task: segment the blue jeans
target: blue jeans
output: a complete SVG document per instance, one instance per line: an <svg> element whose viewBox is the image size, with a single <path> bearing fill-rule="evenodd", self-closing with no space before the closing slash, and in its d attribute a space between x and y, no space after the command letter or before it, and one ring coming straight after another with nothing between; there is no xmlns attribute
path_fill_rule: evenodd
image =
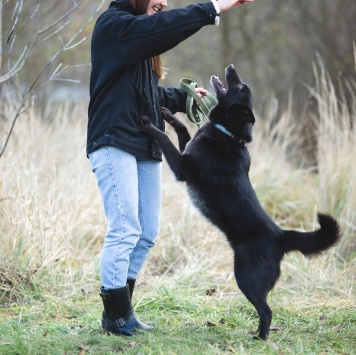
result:
<svg viewBox="0 0 356 355"><path fill-rule="evenodd" d="M105 238L101 258L101 278L102 286L106 289L120 288L126 285L127 279L136 279L148 255L150 248L154 246L154 240L159 230L161 207L162 164L158 161L139 160L133 155L114 147L104 146L93 152L89 157L93 171L96 175L104 206L107 223L107 234Z"/></svg>

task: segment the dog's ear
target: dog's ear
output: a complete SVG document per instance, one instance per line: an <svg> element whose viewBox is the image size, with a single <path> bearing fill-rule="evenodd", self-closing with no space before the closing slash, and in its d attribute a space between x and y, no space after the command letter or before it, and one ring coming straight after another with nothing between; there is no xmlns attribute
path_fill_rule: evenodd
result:
<svg viewBox="0 0 356 355"><path fill-rule="evenodd" d="M240 118L242 118L245 122L253 124L255 123L255 117L250 107L244 104L239 103L235 103L229 107L229 111L232 112L233 112L234 116L236 115Z"/></svg>

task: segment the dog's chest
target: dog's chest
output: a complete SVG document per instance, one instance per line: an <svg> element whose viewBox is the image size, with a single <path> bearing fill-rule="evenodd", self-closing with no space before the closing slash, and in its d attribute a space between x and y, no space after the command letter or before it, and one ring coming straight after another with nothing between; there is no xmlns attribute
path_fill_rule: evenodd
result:
<svg viewBox="0 0 356 355"><path fill-rule="evenodd" d="M235 178L234 179L244 174L248 174L251 161L249 153L246 147L242 145L237 146L231 145L226 146L222 144L217 145L209 144L191 144L185 152L184 154L189 156L192 165L192 169L196 171L202 180L205 181L210 178L215 177L220 180Z"/></svg>

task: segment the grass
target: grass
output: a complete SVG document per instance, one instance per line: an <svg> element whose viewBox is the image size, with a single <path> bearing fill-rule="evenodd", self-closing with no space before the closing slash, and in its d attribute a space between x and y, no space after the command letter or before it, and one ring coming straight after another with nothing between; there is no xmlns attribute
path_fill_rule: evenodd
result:
<svg viewBox="0 0 356 355"><path fill-rule="evenodd" d="M308 296L309 302L289 292L280 292L271 297L270 303L275 313L272 332L268 342L253 341L250 332L256 329L257 323L255 311L242 295L236 292L219 295L205 296L202 292L194 293L188 290L180 291L161 286L154 292L147 292L135 302L136 311L143 320L152 320L156 329L151 333L129 338L109 336L101 332L99 323L100 311L97 299L92 297L73 300L60 300L48 296L41 304L24 307L12 307L1 311L3 320L1 323L0 354L112 354L122 352L126 354L219 354L226 353L255 354L259 353L276 354L286 353L297 354L350 354L355 353L356 311L354 305L347 302L319 298L315 299L317 293ZM287 307L283 300L289 303Z"/></svg>
<svg viewBox="0 0 356 355"><path fill-rule="evenodd" d="M282 276L268 299L274 313L272 325L275 329L267 342L254 341L251 334L257 327L257 313L237 288L232 269L232 253L223 235L202 218L190 203L184 185L176 182L164 163L163 211L160 235L140 276L134 298L135 309L143 320L152 320L156 326L154 332L131 338L108 336L100 331L101 302L98 292L100 287L99 272L100 251L105 230L105 219L95 179L85 155L86 121L86 105L50 107L43 116L34 107L20 118L5 155L0 159L0 354L111 354L123 352L129 354L218 354L227 353L250 354L356 354L356 308L354 284L356 272L356 169L353 159L356 155L355 106L355 83L350 79L345 85L352 100L351 105L346 105L345 99L336 98L334 89L321 64L316 69L316 86L310 90L317 109L307 113L312 120L314 148L316 161L312 166L303 152L309 141L302 141L304 127L289 109L277 117L272 105L266 108L264 117L259 117L254 128L254 141L250 145L252 160L250 177L262 204L271 216L281 227L308 230L316 228L316 211L331 213L338 219L343 230L343 241L335 248L317 258L307 259L296 253L287 256L282 264ZM3 117L11 118L14 111L14 102L2 101L0 107ZM2 118L0 132L7 132L9 120Z"/></svg>

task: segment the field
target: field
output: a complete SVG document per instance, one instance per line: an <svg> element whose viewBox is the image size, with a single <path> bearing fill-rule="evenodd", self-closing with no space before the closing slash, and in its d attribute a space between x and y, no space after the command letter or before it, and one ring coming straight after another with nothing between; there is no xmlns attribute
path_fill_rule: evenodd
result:
<svg viewBox="0 0 356 355"><path fill-rule="evenodd" d="M343 239L337 247L314 259L308 259L297 253L288 255L282 264L282 276L268 299L274 313L272 324L273 330L267 343L253 340L250 333L257 328L257 314L237 288L232 271L232 253L222 234L203 219L190 203L183 184L176 182L164 162L163 210L161 232L139 279L133 300L136 311L143 320L153 320L155 331L130 338L108 336L100 331L101 301L99 295L99 262L101 245L105 231L105 219L95 179L85 154L87 108L85 104L50 106L40 114L35 105L20 117L5 154L0 158L0 354L213 354L233 353L244 354L356 354L356 306L354 285L356 272L356 89L351 80L344 88L352 105L346 105L346 99L336 99L334 87L323 71L316 71L316 85L310 90L315 109L297 120L289 109L276 117L272 100L263 117L258 117L254 129L254 140L250 145L252 160L250 178L263 206L281 227L305 230L317 228L316 211L329 213L338 219L343 230ZM4 100L1 104L0 143L7 131L17 103ZM310 148L313 152L313 164L305 153Z"/></svg>

